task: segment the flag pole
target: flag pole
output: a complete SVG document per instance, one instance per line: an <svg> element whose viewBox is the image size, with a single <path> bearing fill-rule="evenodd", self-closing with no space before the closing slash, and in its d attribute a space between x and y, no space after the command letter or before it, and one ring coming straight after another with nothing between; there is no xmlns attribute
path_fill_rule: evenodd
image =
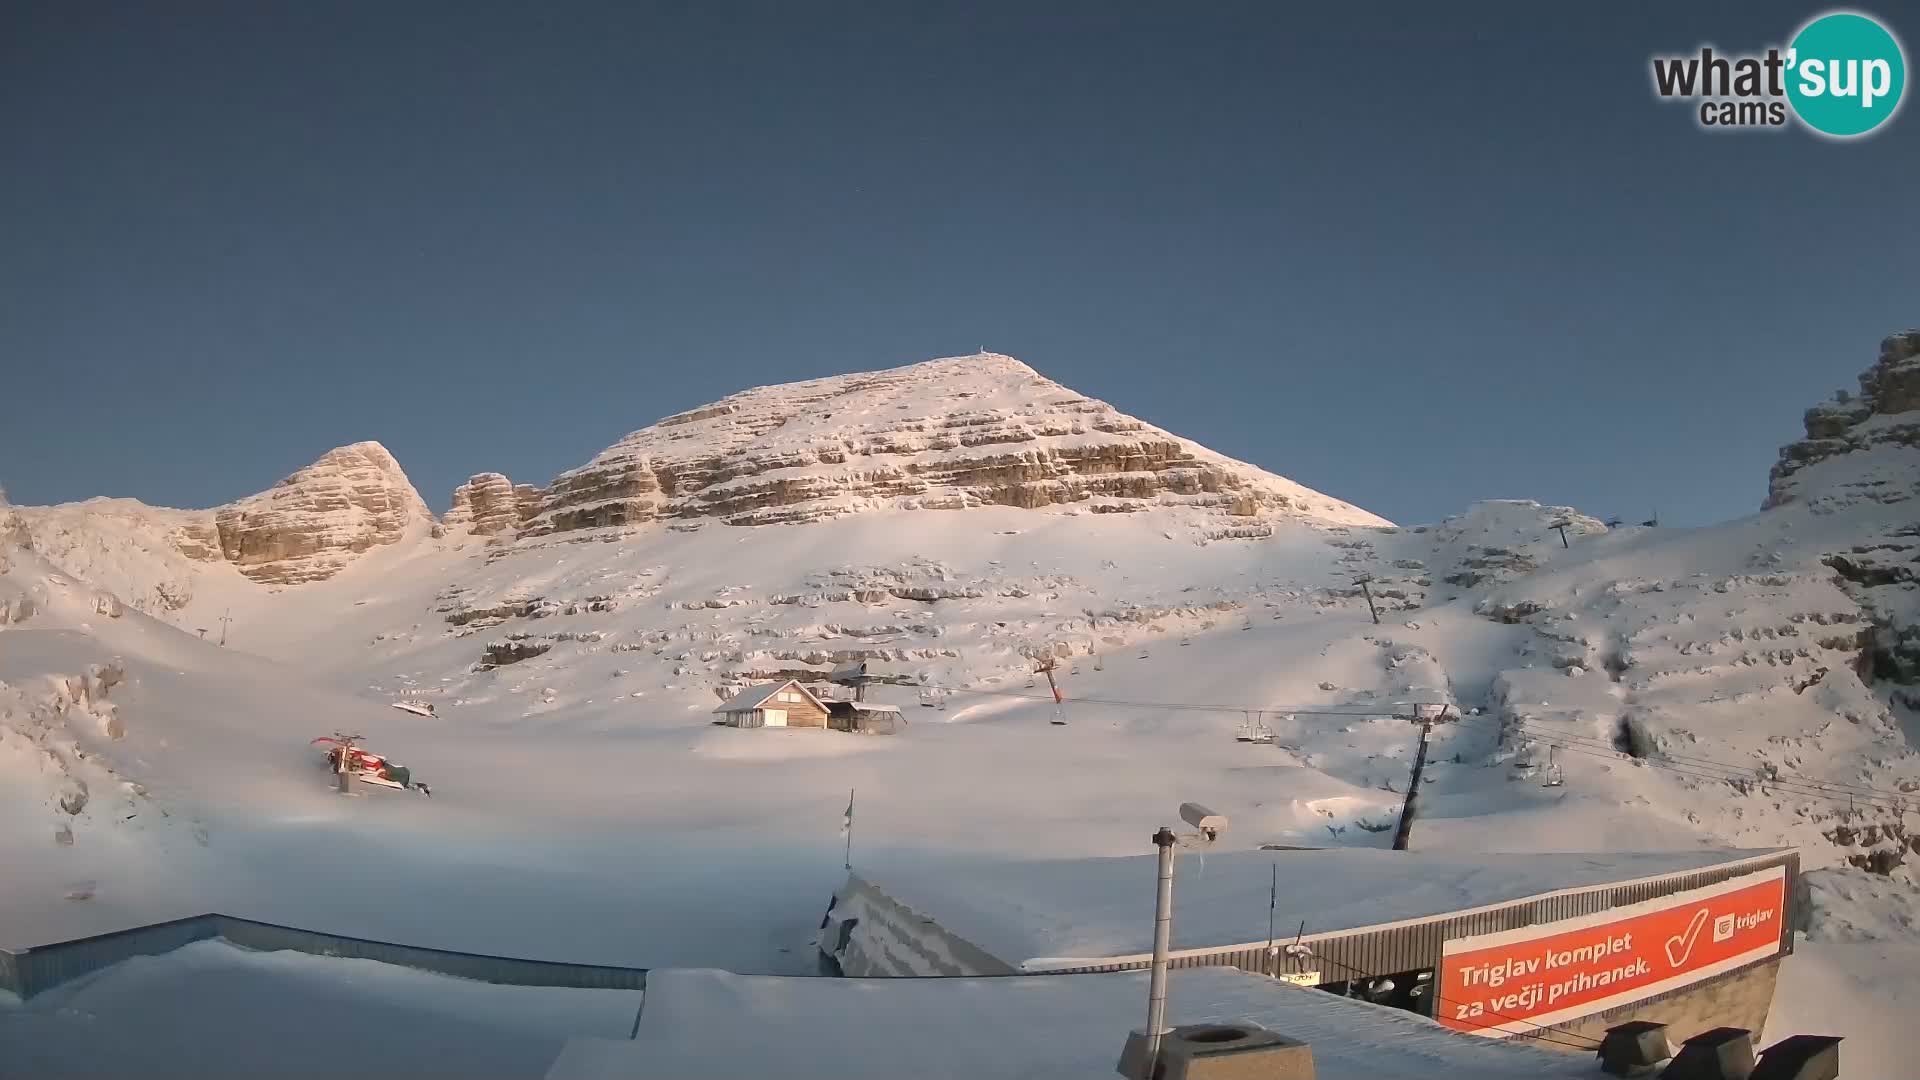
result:
<svg viewBox="0 0 1920 1080"><path fill-rule="evenodd" d="M854 789L850 787L849 802L843 824L843 831L846 841L845 856L842 867L850 872L851 866L851 838L853 823Z"/></svg>

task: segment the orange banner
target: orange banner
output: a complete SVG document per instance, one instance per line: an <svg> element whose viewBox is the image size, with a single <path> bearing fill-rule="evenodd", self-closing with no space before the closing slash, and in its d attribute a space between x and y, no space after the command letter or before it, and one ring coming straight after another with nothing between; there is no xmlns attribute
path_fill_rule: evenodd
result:
<svg viewBox="0 0 1920 1080"><path fill-rule="evenodd" d="M1490 1035L1516 1034L1677 988L1778 952L1784 931L1785 869L1776 867L1719 884L1586 917L1446 942L1438 983L1435 1018L1454 1030Z"/></svg>

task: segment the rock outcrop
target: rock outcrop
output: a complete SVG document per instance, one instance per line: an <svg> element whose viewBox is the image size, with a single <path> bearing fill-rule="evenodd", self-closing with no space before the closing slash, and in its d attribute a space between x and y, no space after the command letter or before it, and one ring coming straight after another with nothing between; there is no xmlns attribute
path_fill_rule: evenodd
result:
<svg viewBox="0 0 1920 1080"><path fill-rule="evenodd" d="M454 490L450 508L442 521L449 532L460 531L487 536L514 533L538 511L542 492L533 485L516 485L504 474L489 472L476 474Z"/></svg>
<svg viewBox="0 0 1920 1080"><path fill-rule="evenodd" d="M1899 503L1920 494L1920 330L1909 330L1884 339L1878 361L1859 377L1860 393L1857 397L1843 391L1805 413L1806 438L1783 447L1771 473L1766 508L1798 502L1816 503L1831 509L1861 501Z"/></svg>
<svg viewBox="0 0 1920 1080"><path fill-rule="evenodd" d="M216 509L214 517L221 554L256 582L295 583L330 578L355 556L375 547L394 544L415 529L429 529L433 517L393 456L380 443L368 441L335 449L262 493Z"/></svg>
<svg viewBox="0 0 1920 1080"><path fill-rule="evenodd" d="M1920 683L1920 510L1910 501L1920 496L1920 330L1909 330L1884 339L1877 362L1859 377L1860 396L1842 394L1806 412L1806 438L1784 447L1771 475L1767 507L1803 506L1822 516L1843 513L1860 524L1845 546L1827 553L1822 561L1873 616L1873 627L1864 637L1866 666L1874 677L1907 684ZM1920 709L1920 695L1900 690L1899 698Z"/></svg>
<svg viewBox="0 0 1920 1080"><path fill-rule="evenodd" d="M885 370L758 388L658 422L621 440L584 466L561 475L546 489L523 533L538 534L676 518L714 518L735 526L795 522L882 508L955 509L988 504L1033 508L1083 502L1096 511L1132 503L1183 504L1243 517L1283 514L1341 524L1387 525L1373 514L1172 435L1058 384L1006 355L978 354Z"/></svg>

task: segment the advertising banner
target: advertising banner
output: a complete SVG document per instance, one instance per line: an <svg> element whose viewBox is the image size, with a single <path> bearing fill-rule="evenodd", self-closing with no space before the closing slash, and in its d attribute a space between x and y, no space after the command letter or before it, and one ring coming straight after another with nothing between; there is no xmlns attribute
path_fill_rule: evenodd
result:
<svg viewBox="0 0 1920 1080"><path fill-rule="evenodd" d="M1785 922L1785 867L1773 867L1711 886L1572 919L1445 942L1434 1016L1450 1029L1495 1037L1522 1033L1675 989L1779 953Z"/></svg>

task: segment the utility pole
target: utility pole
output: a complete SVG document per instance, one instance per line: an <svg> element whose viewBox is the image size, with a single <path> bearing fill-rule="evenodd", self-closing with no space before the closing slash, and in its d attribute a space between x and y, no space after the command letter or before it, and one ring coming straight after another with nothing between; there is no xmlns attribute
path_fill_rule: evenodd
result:
<svg viewBox="0 0 1920 1080"><path fill-rule="evenodd" d="M1369 608L1373 623L1377 625L1380 621L1377 609L1370 593L1369 584L1372 579L1370 575L1364 575L1357 578L1356 582L1361 588Z"/></svg>
<svg viewBox="0 0 1920 1080"><path fill-rule="evenodd" d="M227 636L228 626L232 620L230 616L230 608L228 608L219 619L222 625L222 634L219 643L223 648L227 642Z"/></svg>
<svg viewBox="0 0 1920 1080"><path fill-rule="evenodd" d="M1551 523L1549 527L1557 530L1563 542L1563 550L1570 547L1565 530L1572 524L1569 520L1562 518Z"/></svg>
<svg viewBox="0 0 1920 1080"><path fill-rule="evenodd" d="M1277 859L1271 866L1270 900L1269 915L1269 931L1266 954L1264 960L1269 969L1268 974L1272 977L1278 977L1278 964L1277 951L1274 946L1275 926L1275 918L1277 907Z"/></svg>
<svg viewBox="0 0 1920 1080"><path fill-rule="evenodd" d="M1392 846L1395 851L1408 850L1412 826L1416 815L1416 799L1427 755L1434 718L1420 715L1421 733L1416 758ZM1415 706L1417 713L1420 706Z"/></svg>
<svg viewBox="0 0 1920 1080"><path fill-rule="evenodd" d="M1146 1038L1147 1042L1143 1078L1156 1077L1165 1025L1166 988L1170 942L1173 872L1176 836L1168 827L1163 826L1151 837L1158 850L1158 886L1155 917L1153 956L1151 964Z"/></svg>

